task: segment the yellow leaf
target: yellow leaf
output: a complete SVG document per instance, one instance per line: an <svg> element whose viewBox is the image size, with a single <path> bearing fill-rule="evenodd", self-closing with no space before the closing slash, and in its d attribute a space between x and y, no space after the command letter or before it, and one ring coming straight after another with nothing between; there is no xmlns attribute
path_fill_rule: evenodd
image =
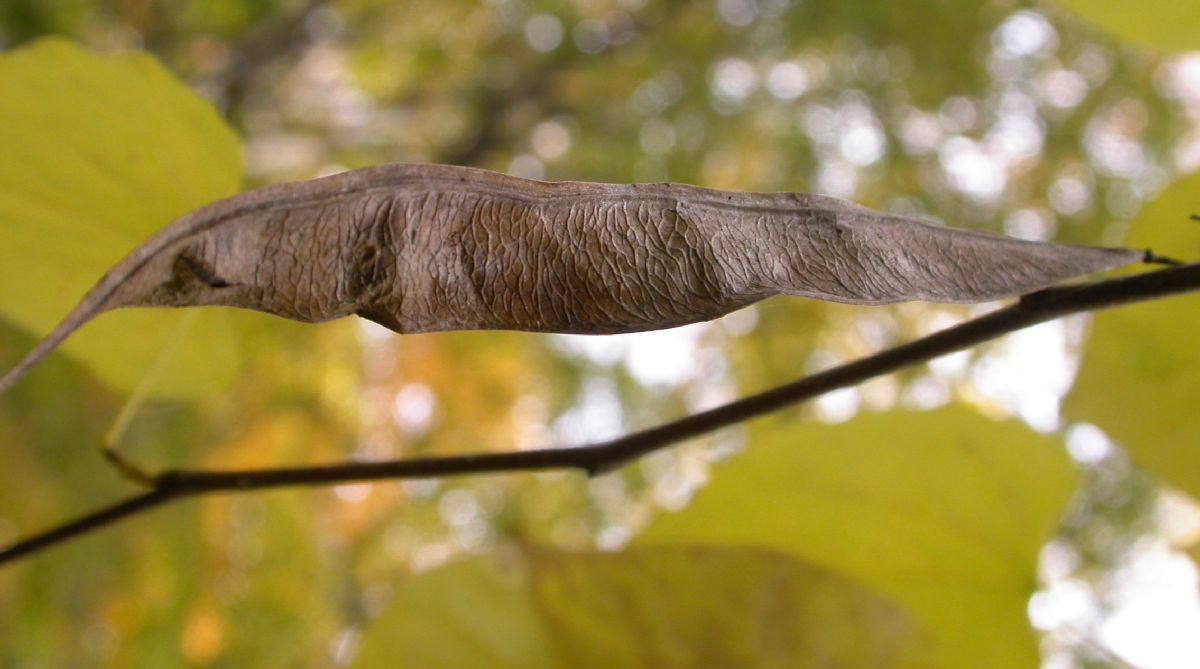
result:
<svg viewBox="0 0 1200 669"><path fill-rule="evenodd" d="M1124 40L1160 51L1183 51L1200 49L1200 34L1196 31L1200 22L1200 3L1184 0L1058 0L1059 4L1069 9L1085 21Z"/></svg>
<svg viewBox="0 0 1200 669"><path fill-rule="evenodd" d="M495 668L531 669L554 666L545 632L541 627L531 600L522 593L526 577L522 568L485 559L474 559L444 567L412 579L403 584L385 612L368 627L354 666L359 669L411 667L424 669Z"/></svg>
<svg viewBox="0 0 1200 669"><path fill-rule="evenodd" d="M1200 393L1200 347L1195 336L1200 330L1200 296L1186 296L1103 312L1095 316L1077 379L1063 406L1064 415L1073 420L1094 423L1127 449L1140 466L1170 484L1200 498L1200 425L1194 413ZM1148 247L1165 255L1191 259L1200 256L1200 223L1188 220L1191 214L1200 212L1200 173L1176 182L1145 208L1132 227L1126 243L1136 248Z"/></svg>
<svg viewBox="0 0 1200 669"><path fill-rule="evenodd" d="M858 581L896 600L914 614L934 641L941 667L1005 668L1037 666L1037 645L1026 616L1026 603L1036 584L1036 560L1041 545L1048 539L1076 484L1074 469L1057 440L1037 434L1017 423L992 421L961 407L925 413L900 412L862 416L839 426L808 424L764 434L752 441L748 451L715 472L713 481L684 512L660 518L639 540L640 545L696 544L760 547L780 551Z"/></svg>
<svg viewBox="0 0 1200 669"><path fill-rule="evenodd" d="M718 547L655 547L616 553L574 553L535 547L509 557L503 565L495 557L469 560L416 577L403 585L387 611L368 628L356 667L495 668L534 669L608 667L662 669L704 667L911 669L930 667L926 641L911 618L896 604L839 576L768 551Z"/></svg>
<svg viewBox="0 0 1200 669"><path fill-rule="evenodd" d="M139 54L95 55L61 39L48 39L0 56L0 220L0 316L37 336L48 332L110 267L156 230L198 206L236 193L241 183L241 160L238 140L213 109L148 56ZM170 340L175 342L174 355L166 362L153 392L159 396L188 397L209 393L231 379L236 362L234 339L223 313L210 309L183 331L176 327L181 314L167 311L122 311L104 315L69 340L63 349L120 391L134 387Z"/></svg>
<svg viewBox="0 0 1200 669"><path fill-rule="evenodd" d="M914 619L897 604L845 578L773 552L735 547L698 546L637 548L618 554L535 551L530 556L533 591L560 660L558 665L582 669L616 667L655 669L718 667L889 669L930 667L928 643Z"/></svg>

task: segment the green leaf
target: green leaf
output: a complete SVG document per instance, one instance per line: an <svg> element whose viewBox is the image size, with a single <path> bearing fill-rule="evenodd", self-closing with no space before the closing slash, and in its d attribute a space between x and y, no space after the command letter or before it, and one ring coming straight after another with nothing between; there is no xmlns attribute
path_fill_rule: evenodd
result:
<svg viewBox="0 0 1200 669"><path fill-rule="evenodd" d="M905 611L882 597L833 574L766 551L733 548L665 547L637 549L620 553L574 553L531 547L501 565L491 559L472 559L414 578L403 586L387 610L368 629L356 667L472 667L571 668L616 667L664 669L708 666L873 669L929 667L925 640Z"/></svg>
<svg viewBox="0 0 1200 669"><path fill-rule="evenodd" d="M94 55L64 40L48 39L0 56L0 227L0 316L38 336L50 330L106 271L153 232L196 207L237 192L241 179L240 143L212 107L171 76L152 58L141 54ZM164 311L123 311L103 315L65 343L64 351L88 365L104 382L124 391L136 385L169 341L176 353L164 364L154 389L158 396L189 397L210 392L230 380L236 364L234 340L224 313L211 309L186 328L177 327L181 314Z"/></svg>
<svg viewBox="0 0 1200 669"><path fill-rule="evenodd" d="M1036 560L1041 545L1049 538L1076 484L1076 473L1057 440L1037 434L1017 422L995 422L962 407L929 412L864 415L838 426L807 424L790 429L777 423L754 439L749 450L715 472L713 482L681 513L660 518L639 540L641 545L694 544L759 547L780 551L850 578L875 589L909 608L932 637L940 665L947 667L1036 667L1038 646L1026 618L1026 603L1036 584Z"/></svg>
<svg viewBox="0 0 1200 669"><path fill-rule="evenodd" d="M1096 315L1074 386L1063 405L1063 414L1072 420L1094 423L1128 450L1140 466L1164 481L1200 498L1200 423L1195 413L1200 390L1200 347L1195 334L1200 331L1200 297L1192 295L1106 311ZM1200 172L1176 182L1145 208L1132 226L1126 244L1136 248L1147 247L1165 255L1189 259L1200 257L1200 224L1189 220L1189 215L1200 212Z"/></svg>
<svg viewBox="0 0 1200 669"><path fill-rule="evenodd" d="M1160 51L1183 51L1200 49L1200 34L1196 31L1200 23L1200 3L1174 0L1058 0L1059 4L1071 10L1087 22L1124 40Z"/></svg>
<svg viewBox="0 0 1200 669"><path fill-rule="evenodd" d="M567 554L542 550L531 554L534 594L560 657L557 667L643 667L647 669L703 667L835 667L871 669L928 666L926 642L914 620L896 604L839 576L773 552L733 547L660 547L635 549L619 554Z"/></svg>
<svg viewBox="0 0 1200 669"><path fill-rule="evenodd" d="M417 667L428 669L471 667L486 668L500 667L529 668L554 666L548 640L527 590L528 584L526 569L522 564L502 564L483 557L453 564L413 578L402 585L384 613L372 623L363 639L359 655L354 665L360 669L375 667Z"/></svg>

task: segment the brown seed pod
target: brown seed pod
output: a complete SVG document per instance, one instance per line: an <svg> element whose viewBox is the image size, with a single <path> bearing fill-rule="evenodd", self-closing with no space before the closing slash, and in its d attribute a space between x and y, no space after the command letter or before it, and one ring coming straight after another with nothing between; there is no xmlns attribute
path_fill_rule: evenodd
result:
<svg viewBox="0 0 1200 669"><path fill-rule="evenodd" d="M502 329L603 335L665 328L711 319L773 295L784 294L855 304L883 304L903 301L978 302L1031 292L1076 276L1130 264L1144 258L1140 251L1040 243L939 227L918 220L876 212L842 200L806 194L726 192L676 184L628 185L531 181L476 169L436 165L391 165L251 191L195 210L157 233L106 274L56 329L0 381L1 393L79 327L102 312L120 307L224 305L258 310L311 323L356 314L403 333L467 329Z"/></svg>

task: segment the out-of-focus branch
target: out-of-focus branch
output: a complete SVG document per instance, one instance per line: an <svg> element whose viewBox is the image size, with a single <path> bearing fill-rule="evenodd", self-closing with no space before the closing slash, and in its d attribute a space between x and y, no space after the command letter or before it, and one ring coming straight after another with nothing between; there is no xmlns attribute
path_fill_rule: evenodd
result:
<svg viewBox="0 0 1200 669"><path fill-rule="evenodd" d="M504 145L503 122L513 109L525 103L540 104L539 116L544 118L560 111L546 93L560 74L578 66L580 61L588 56L581 52L567 48L552 56L535 60L530 68L513 77L513 84L498 91L484 87L475 106L478 114L478 127L468 140L439 156L437 162L457 165L487 167L483 159L493 150ZM663 12L653 24L633 19L633 37L622 44L609 47L605 56L611 59L621 50L640 48L648 40L652 40L654 25L668 25L676 12L685 7L685 3L672 0L664 3Z"/></svg>
<svg viewBox="0 0 1200 669"><path fill-rule="evenodd" d="M313 15L325 5L325 0L307 0L304 4L294 12L284 17L272 17L248 32L246 37L231 45L229 62L213 82L219 102L228 117L237 117L256 78L266 67L281 59L301 52L310 44L311 38L305 25Z"/></svg>
<svg viewBox="0 0 1200 669"><path fill-rule="evenodd" d="M1 565L179 499L214 493L242 493L279 487L324 486L356 482L554 469L578 469L589 475L605 473L642 456L680 442L815 398L822 394L964 349L1030 326L1065 316L1200 291L1200 262L1132 276L1050 289L1026 296L1013 305L922 338L755 395L646 430L609 441L584 446L501 453L484 453L393 461L347 463L275 469L231 471L172 470L152 476L141 472L135 478L148 487L144 493L20 541L0 551Z"/></svg>

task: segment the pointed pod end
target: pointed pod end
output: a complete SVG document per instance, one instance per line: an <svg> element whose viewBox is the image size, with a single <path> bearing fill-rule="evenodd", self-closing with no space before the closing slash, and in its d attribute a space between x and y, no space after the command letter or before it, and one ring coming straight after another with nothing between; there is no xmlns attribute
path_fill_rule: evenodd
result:
<svg viewBox="0 0 1200 669"><path fill-rule="evenodd" d="M960 260L939 264L941 256L936 257L930 264L944 268L940 278L949 279L926 287L929 301L970 303L1001 299L1033 293L1079 277L1122 268L1156 258L1140 250L1116 247L1095 247L1030 241L997 237L983 248L990 252L973 254L970 264Z"/></svg>
<svg viewBox="0 0 1200 669"><path fill-rule="evenodd" d="M103 292L98 287L89 293L55 329L48 334L15 366L0 377L0 395L13 386L31 370L48 356L73 333L99 313L106 311Z"/></svg>
<svg viewBox="0 0 1200 669"><path fill-rule="evenodd" d="M1138 263L1150 262L1150 258L1158 258L1146 251L1122 247L1079 246L1071 245L1055 245L1062 246L1078 251L1081 257L1088 257L1096 263L1096 267L1091 271L1101 271L1119 268Z"/></svg>
<svg viewBox="0 0 1200 669"><path fill-rule="evenodd" d="M14 368L0 378L0 395L5 392L15 384L22 374L18 373L18 369Z"/></svg>
<svg viewBox="0 0 1200 669"><path fill-rule="evenodd" d="M1044 285L1036 287L1035 290L1049 287L1066 280L1091 274L1118 269L1140 263L1159 263L1166 260L1147 251L1120 247L1103 247L1083 246L1049 243L1040 248L1041 262L1045 263L1048 270L1045 277L1046 281ZM1032 291L1021 291L1022 294Z"/></svg>
<svg viewBox="0 0 1200 669"><path fill-rule="evenodd" d="M3 394L11 388L35 366L48 352L39 355L36 350L28 355L28 356L2 376L0 376L0 394Z"/></svg>
<svg viewBox="0 0 1200 669"><path fill-rule="evenodd" d="M71 332L65 331L61 328L43 340L22 360L0 378L0 394L4 393L12 387L34 367L49 355L66 337Z"/></svg>

